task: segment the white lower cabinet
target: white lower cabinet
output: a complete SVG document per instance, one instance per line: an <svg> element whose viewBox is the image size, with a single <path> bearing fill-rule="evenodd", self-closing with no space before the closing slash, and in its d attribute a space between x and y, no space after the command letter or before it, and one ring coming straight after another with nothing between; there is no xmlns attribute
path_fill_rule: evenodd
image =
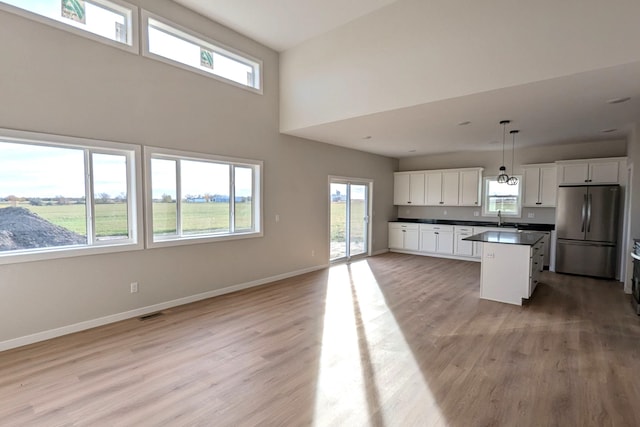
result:
<svg viewBox="0 0 640 427"><path fill-rule="evenodd" d="M419 228L418 224L412 223L389 223L389 228L388 245L390 249L394 249L416 251L419 249Z"/></svg>
<svg viewBox="0 0 640 427"><path fill-rule="evenodd" d="M462 226L454 226L455 242L454 255L465 256L471 257L474 256L474 242L462 240L465 238L472 236L474 232L472 227Z"/></svg>
<svg viewBox="0 0 640 427"><path fill-rule="evenodd" d="M454 226L446 225L424 224L420 224L420 251L423 252L454 255Z"/></svg>

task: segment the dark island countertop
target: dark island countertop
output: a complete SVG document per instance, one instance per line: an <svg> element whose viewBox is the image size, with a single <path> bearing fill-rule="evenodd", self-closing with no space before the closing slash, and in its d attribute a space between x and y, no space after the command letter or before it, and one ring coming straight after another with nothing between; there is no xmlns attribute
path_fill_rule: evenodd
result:
<svg viewBox="0 0 640 427"><path fill-rule="evenodd" d="M389 222L395 222L431 224L435 224L483 227L498 227L498 222L482 221L456 220L430 219L402 218L395 219ZM524 223L508 222L503 222L501 227L508 228L516 228L519 230L544 231L551 231L555 229L555 224L549 224Z"/></svg>
<svg viewBox="0 0 640 427"><path fill-rule="evenodd" d="M532 246L536 244L540 239L544 238L544 234L532 232L530 233L523 233L504 231L488 231L468 237L461 240L489 243L511 244Z"/></svg>

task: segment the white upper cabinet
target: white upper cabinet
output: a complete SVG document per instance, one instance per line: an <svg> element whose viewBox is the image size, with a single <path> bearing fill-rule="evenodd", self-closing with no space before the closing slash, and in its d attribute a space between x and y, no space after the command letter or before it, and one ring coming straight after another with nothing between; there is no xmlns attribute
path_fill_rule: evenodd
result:
<svg viewBox="0 0 640 427"><path fill-rule="evenodd" d="M427 185L426 186L426 205L433 206L445 206L458 205L458 191L459 173L456 171L429 171L425 173Z"/></svg>
<svg viewBox="0 0 640 427"><path fill-rule="evenodd" d="M425 205L425 175L423 172L407 173L401 173L394 173L394 205Z"/></svg>
<svg viewBox="0 0 640 427"><path fill-rule="evenodd" d="M425 196L426 205L442 205L442 172L428 172L425 174L426 182L426 198Z"/></svg>
<svg viewBox="0 0 640 427"><path fill-rule="evenodd" d="M482 169L477 168L475 169L459 171L459 206L481 206Z"/></svg>
<svg viewBox="0 0 640 427"><path fill-rule="evenodd" d="M528 207L554 207L556 203L557 185L557 169L555 164L538 164L536 165L522 165L524 182L523 193L523 206Z"/></svg>
<svg viewBox="0 0 640 427"><path fill-rule="evenodd" d="M429 206L479 206L481 203L481 182L482 168L473 168L469 169L459 169L443 170L425 171L426 192L425 197L425 204Z"/></svg>
<svg viewBox="0 0 640 427"><path fill-rule="evenodd" d="M620 162L625 158L606 158L602 159L588 159L582 160L560 161L556 162L558 166L558 178L559 184L618 184L620 180Z"/></svg>
<svg viewBox="0 0 640 427"><path fill-rule="evenodd" d="M449 206L459 205L459 181L460 177L458 171L454 171L450 172L442 172L442 205Z"/></svg>
<svg viewBox="0 0 640 427"><path fill-rule="evenodd" d="M468 168L464 169L432 170L426 171L398 172L394 173L394 205L454 206L481 206L481 200L482 168Z"/></svg>

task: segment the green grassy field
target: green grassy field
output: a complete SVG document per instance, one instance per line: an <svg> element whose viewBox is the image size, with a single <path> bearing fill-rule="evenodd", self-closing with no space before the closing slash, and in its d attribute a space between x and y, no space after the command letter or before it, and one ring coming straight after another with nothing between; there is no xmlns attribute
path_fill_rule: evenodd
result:
<svg viewBox="0 0 640 427"><path fill-rule="evenodd" d="M229 230L229 203L183 203L183 232L188 233ZM85 206L80 204L66 205L34 206L25 203L17 206L26 208L52 223L58 225L81 235L86 235L86 221ZM96 226L96 235L99 237L128 235L127 215L127 205L123 203L95 204ZM153 203L154 233L159 234L176 233L176 203ZM251 203L236 203L236 229L251 228ZM8 207L10 204L0 204L0 208Z"/></svg>
<svg viewBox="0 0 640 427"><path fill-rule="evenodd" d="M331 241L334 242L344 241L346 230L346 202L331 202ZM365 212L365 206L364 201L353 200L351 203L351 241L363 241L365 234L365 224L363 220Z"/></svg>

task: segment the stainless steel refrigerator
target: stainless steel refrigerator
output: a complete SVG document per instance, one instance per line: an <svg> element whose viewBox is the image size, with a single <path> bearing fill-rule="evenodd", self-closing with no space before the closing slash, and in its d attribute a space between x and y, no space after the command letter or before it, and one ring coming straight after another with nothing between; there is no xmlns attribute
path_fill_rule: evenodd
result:
<svg viewBox="0 0 640 427"><path fill-rule="evenodd" d="M592 186L559 186L558 191L558 197L556 211L557 244L556 249L556 272L607 278L615 278L617 259L617 245L620 189L619 185L596 185Z"/></svg>

